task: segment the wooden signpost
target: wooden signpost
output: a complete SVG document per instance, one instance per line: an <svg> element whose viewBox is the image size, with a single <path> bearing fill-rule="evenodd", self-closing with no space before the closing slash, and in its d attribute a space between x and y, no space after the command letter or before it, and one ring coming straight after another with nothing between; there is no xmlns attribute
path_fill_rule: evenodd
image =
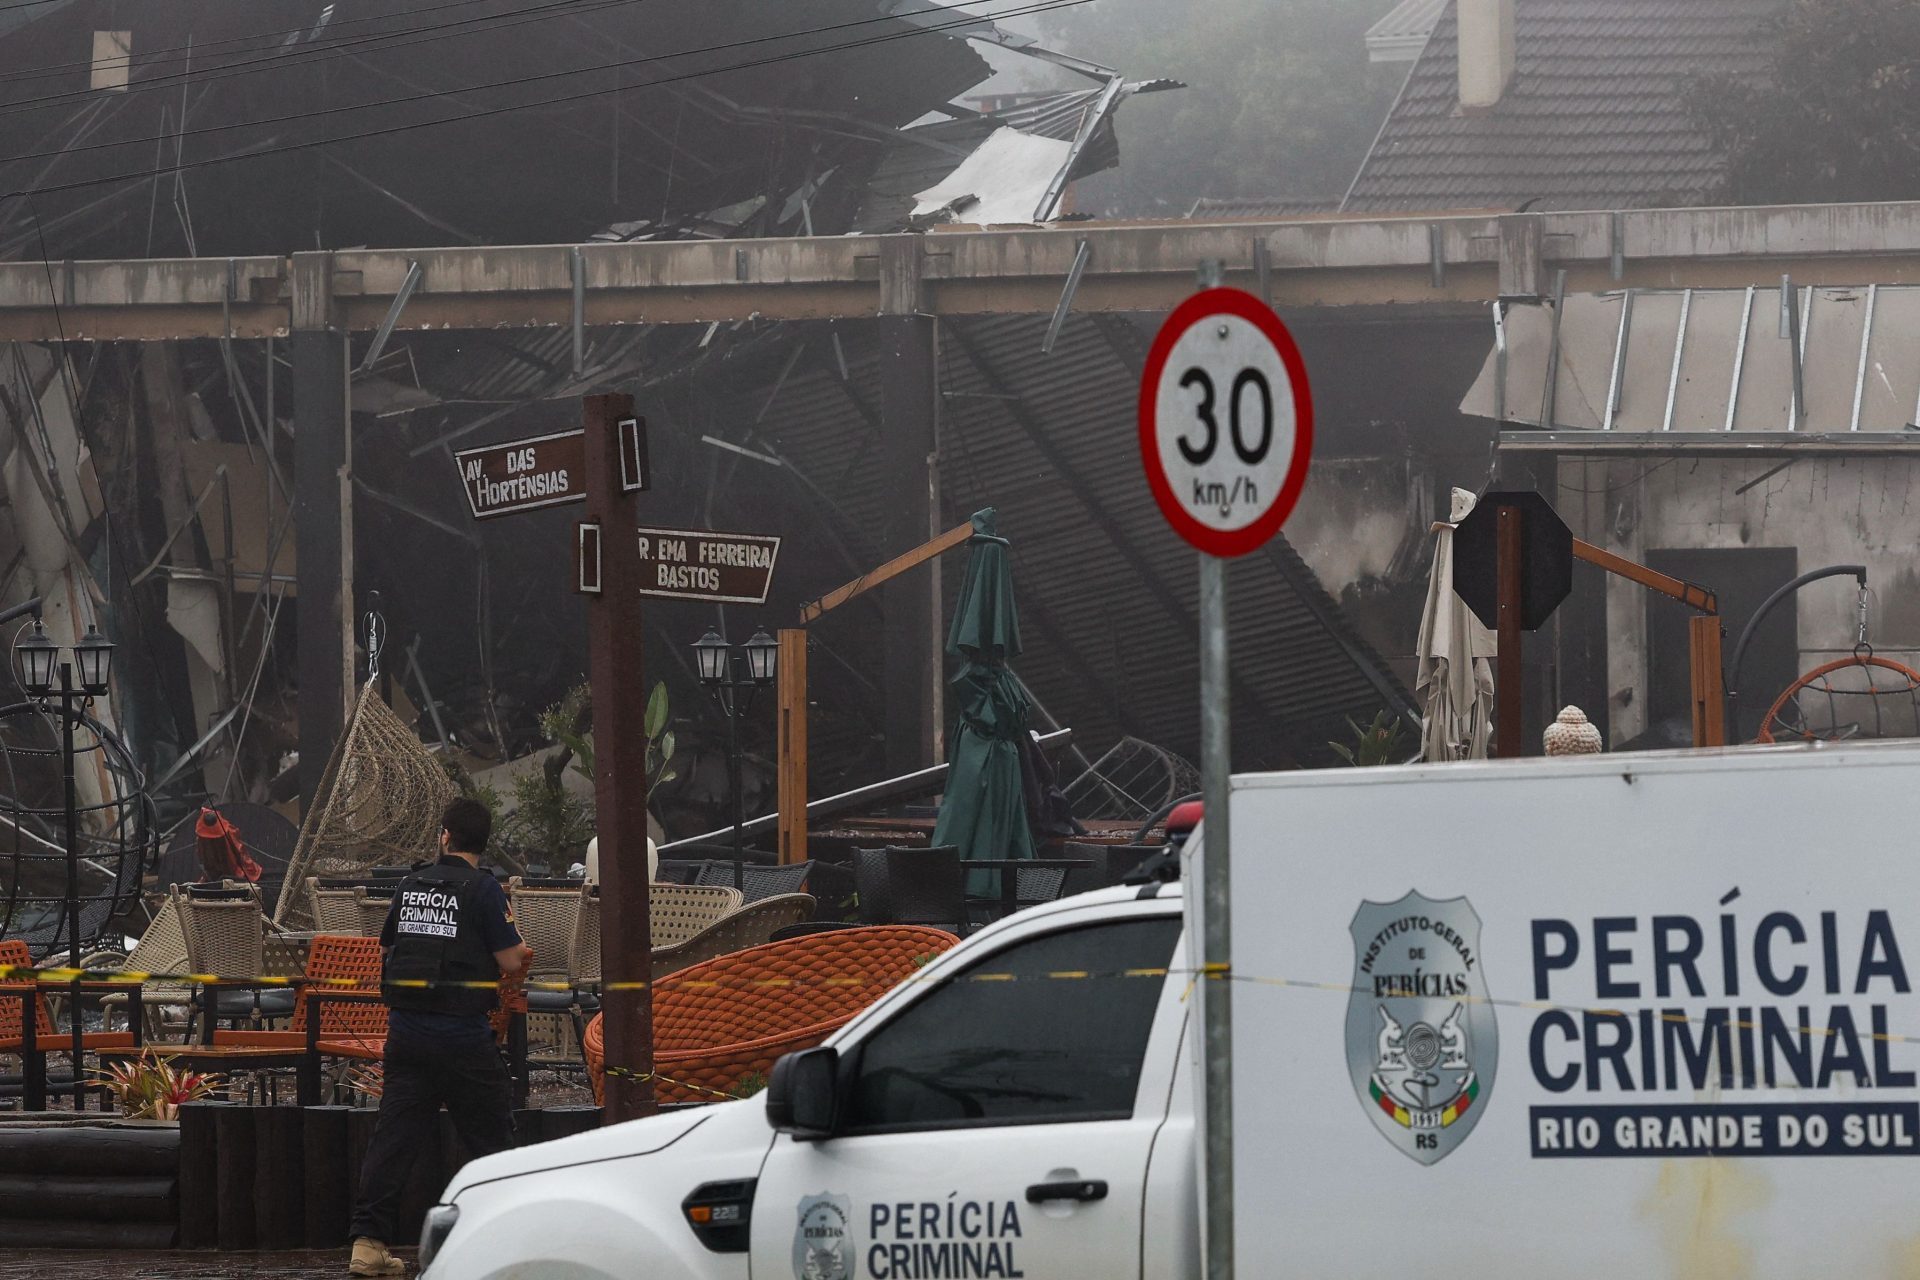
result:
<svg viewBox="0 0 1920 1280"><path fill-rule="evenodd" d="M584 400L583 482L586 509L580 527L595 529L596 591L584 592L588 619L589 676L597 728L594 771L601 905L602 1009L605 1057L604 1122L613 1125L654 1111L651 973L650 893L646 856L647 816L646 737L630 729L644 724L647 694L642 668L642 568L632 493L638 488L630 447L623 456L621 422L634 421L630 396L597 394ZM579 534L576 547L590 541Z"/></svg>
<svg viewBox="0 0 1920 1280"><path fill-rule="evenodd" d="M645 735L617 729L644 724L647 697L638 638L642 633L641 598L646 589L633 495L651 487L643 420L634 416L631 396L599 395L584 398L584 423L581 429L460 451L454 456L473 516L481 520L577 501L587 505L573 537L574 589L587 600L589 676L598 733L594 762L597 835L600 843L601 961L606 1074L604 1122L612 1124L653 1113L652 1069L650 891L646 854L648 808ZM763 554L721 549L707 552L710 560L752 560ZM685 534L678 537L728 539L729 535Z"/></svg>
<svg viewBox="0 0 1920 1280"><path fill-rule="evenodd" d="M609 394L585 397L581 429L459 451L455 458L472 514L480 520L577 501L586 504L570 543L574 590L585 598L588 624L589 675L597 733L594 770L601 904L602 1009L605 1053L604 1121L610 1125L652 1113L655 1103L652 1074L650 890L645 853L648 827L647 740L643 732L647 699L641 656L642 596L762 605L767 597L781 539L763 535L638 527L633 495L651 488L644 421L634 416L631 396Z"/></svg>

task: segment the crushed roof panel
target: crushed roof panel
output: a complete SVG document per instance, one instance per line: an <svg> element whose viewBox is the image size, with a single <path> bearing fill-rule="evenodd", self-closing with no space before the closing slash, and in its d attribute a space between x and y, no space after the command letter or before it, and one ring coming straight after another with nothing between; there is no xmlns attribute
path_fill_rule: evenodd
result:
<svg viewBox="0 0 1920 1280"><path fill-rule="evenodd" d="M1404 0L1372 26L1364 37L1372 62L1413 61L1434 30L1441 16L1448 6L1448 0Z"/></svg>
<svg viewBox="0 0 1920 1280"><path fill-rule="evenodd" d="M1687 83L1704 74L1759 75L1766 61L1760 31L1781 0L1516 0L1516 74L1502 102L1483 114L1458 115L1458 35L1455 7L1449 3L1342 207L1353 212L1421 211L1467 207L1618 208L1691 204L1707 200L1725 162L1689 115L1680 97Z"/></svg>

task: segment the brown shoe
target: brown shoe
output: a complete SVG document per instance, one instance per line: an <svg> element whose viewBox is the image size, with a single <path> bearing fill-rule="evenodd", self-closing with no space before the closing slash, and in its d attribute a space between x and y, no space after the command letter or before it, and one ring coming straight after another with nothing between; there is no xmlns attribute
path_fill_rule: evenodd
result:
<svg viewBox="0 0 1920 1280"><path fill-rule="evenodd" d="M349 1267L349 1275L356 1277L384 1277L405 1276L407 1272L405 1263L390 1253L385 1243L362 1237L354 1240Z"/></svg>

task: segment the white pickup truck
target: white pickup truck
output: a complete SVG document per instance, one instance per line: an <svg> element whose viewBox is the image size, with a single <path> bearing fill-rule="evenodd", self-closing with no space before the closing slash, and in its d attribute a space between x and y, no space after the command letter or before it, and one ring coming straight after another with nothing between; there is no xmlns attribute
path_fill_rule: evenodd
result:
<svg viewBox="0 0 1920 1280"><path fill-rule="evenodd" d="M1788 1278L1920 1274L1920 1003L1904 958L1920 952L1920 743L1611 756L1239 777L1232 786L1234 1250L1241 1277ZM1201 1274L1198 1004L1224 984L1190 981L1199 893L1161 884L1101 891L1028 911L972 936L863 1013L821 1048L783 1058L764 1096L637 1122L475 1161L456 1175L423 1231L431 1280L721 1280L971 1280L981 1277L1189 1280Z"/></svg>
<svg viewBox="0 0 1920 1280"><path fill-rule="evenodd" d="M1190 1213L1143 1233L1143 1205L1195 1203L1193 1095L1180 1046L1193 1008L1181 979L1170 980L1182 927L1179 884L1103 890L1028 911L975 934L862 1013L821 1048L783 1058L764 1096L666 1115L513 1151L466 1165L428 1219L421 1254L434 1280L629 1280L634 1277L926 1280L949 1277L1170 1277L1197 1274L1198 1238Z"/></svg>

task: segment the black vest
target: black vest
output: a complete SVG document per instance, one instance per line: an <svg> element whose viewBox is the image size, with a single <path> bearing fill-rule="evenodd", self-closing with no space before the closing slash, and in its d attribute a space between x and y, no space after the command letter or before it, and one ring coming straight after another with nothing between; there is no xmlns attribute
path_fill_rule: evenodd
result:
<svg viewBox="0 0 1920 1280"><path fill-rule="evenodd" d="M498 993L494 986L462 988L457 983L497 983L500 977L497 962L486 944L480 918L483 907L478 890L492 876L468 865L435 864L404 877L395 893L395 941L384 966L383 999L390 1008L456 1014L485 1015L497 1005ZM440 985L418 986L397 985L421 980Z"/></svg>

